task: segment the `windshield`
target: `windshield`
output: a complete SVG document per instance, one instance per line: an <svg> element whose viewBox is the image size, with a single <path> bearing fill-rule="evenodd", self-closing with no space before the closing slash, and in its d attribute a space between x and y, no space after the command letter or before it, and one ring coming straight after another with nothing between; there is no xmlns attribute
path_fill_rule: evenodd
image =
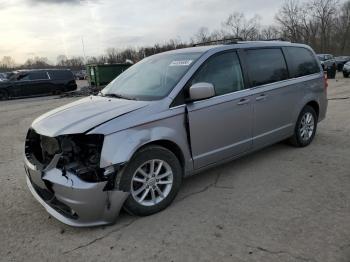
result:
<svg viewBox="0 0 350 262"><path fill-rule="evenodd" d="M325 61L326 59L324 55L317 55L318 59L321 61Z"/></svg>
<svg viewBox="0 0 350 262"><path fill-rule="evenodd" d="M119 97L127 99L146 100L158 100L168 95L178 82L199 57L203 53L198 52L194 53L186 53L164 54L155 55L144 59L121 74L102 90L102 95Z"/></svg>
<svg viewBox="0 0 350 262"><path fill-rule="evenodd" d="M9 79L11 81L17 81L21 80L25 77L28 76L28 73L22 72L18 72L20 73L15 73L10 76Z"/></svg>

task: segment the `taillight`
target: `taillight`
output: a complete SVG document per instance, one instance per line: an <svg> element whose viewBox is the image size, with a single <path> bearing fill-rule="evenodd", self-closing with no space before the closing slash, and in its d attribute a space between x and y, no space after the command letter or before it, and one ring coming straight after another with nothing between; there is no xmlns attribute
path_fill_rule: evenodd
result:
<svg viewBox="0 0 350 262"><path fill-rule="evenodd" d="M325 91L327 91L328 85L328 81L327 72L324 72L324 85Z"/></svg>

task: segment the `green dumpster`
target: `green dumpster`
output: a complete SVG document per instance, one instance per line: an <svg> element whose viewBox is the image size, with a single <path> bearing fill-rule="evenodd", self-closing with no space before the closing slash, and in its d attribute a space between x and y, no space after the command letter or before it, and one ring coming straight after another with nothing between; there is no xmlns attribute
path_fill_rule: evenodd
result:
<svg viewBox="0 0 350 262"><path fill-rule="evenodd" d="M95 86L99 89L103 88L103 87L109 83L125 70L131 66L131 64L90 64L85 67L87 67L87 71L88 79L90 83L91 86Z"/></svg>

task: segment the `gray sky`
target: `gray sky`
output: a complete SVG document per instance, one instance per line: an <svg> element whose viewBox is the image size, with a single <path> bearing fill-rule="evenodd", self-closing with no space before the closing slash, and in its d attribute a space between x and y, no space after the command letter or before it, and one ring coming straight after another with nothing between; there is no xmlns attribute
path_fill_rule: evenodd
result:
<svg viewBox="0 0 350 262"><path fill-rule="evenodd" d="M274 23L274 16L283 1L278 0L175 0L82 0L0 0L0 58L6 55L10 55L19 63L33 56L47 56L51 62L56 62L57 55L64 54L68 56L83 55L81 39L83 37L87 56L100 55L109 47L123 48L130 46L134 47L166 41L171 38L177 38L186 41L197 32L200 27L207 27L211 30L220 27L221 22L227 18L230 13L237 12L244 12L248 18L256 14L260 15L262 19L262 24L269 24Z"/></svg>

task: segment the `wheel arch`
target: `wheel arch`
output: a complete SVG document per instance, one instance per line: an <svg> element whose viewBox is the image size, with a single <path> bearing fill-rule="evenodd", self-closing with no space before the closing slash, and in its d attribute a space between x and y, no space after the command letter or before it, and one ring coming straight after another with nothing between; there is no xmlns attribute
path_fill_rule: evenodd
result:
<svg viewBox="0 0 350 262"><path fill-rule="evenodd" d="M146 143L137 149L136 150L134 153L134 154L143 148L153 145L157 145L165 148L172 152L177 158L179 160L183 170L184 172L185 162L185 158L183 153L179 145L178 145L174 142L170 140L165 139L161 139L159 140L151 141L147 143Z"/></svg>
<svg viewBox="0 0 350 262"><path fill-rule="evenodd" d="M310 95L298 103L298 105L295 109L293 113L293 123L296 123L298 119L300 114L305 107L308 106L312 107L315 110L317 118L319 119L321 108L320 109L320 104L314 95Z"/></svg>
<svg viewBox="0 0 350 262"><path fill-rule="evenodd" d="M306 106L309 106L312 107L315 111L318 119L319 115L319 112L320 108L318 102L314 100L312 100L307 103L306 104L303 108Z"/></svg>

